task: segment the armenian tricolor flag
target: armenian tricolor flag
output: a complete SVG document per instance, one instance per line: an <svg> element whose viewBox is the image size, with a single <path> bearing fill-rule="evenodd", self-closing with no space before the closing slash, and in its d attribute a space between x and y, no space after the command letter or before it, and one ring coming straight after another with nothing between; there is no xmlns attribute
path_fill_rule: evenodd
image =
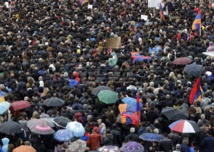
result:
<svg viewBox="0 0 214 152"><path fill-rule="evenodd" d="M90 1L88 0L79 0L79 4L82 6Z"/></svg>
<svg viewBox="0 0 214 152"><path fill-rule="evenodd" d="M197 100L201 101L202 97L202 91L203 91L201 86L200 77L198 78L197 79L191 91L189 98L189 103L192 104L193 104L195 100Z"/></svg>
<svg viewBox="0 0 214 152"><path fill-rule="evenodd" d="M160 4L160 9L159 7L160 11L160 17L162 21L166 21L165 17L163 13L163 9L161 3Z"/></svg>
<svg viewBox="0 0 214 152"><path fill-rule="evenodd" d="M0 102L4 102L5 100L4 95L3 97L3 93L0 89Z"/></svg>
<svg viewBox="0 0 214 152"><path fill-rule="evenodd" d="M198 13L192 25L192 30L194 30L198 29L198 31L201 27L202 26L201 22L202 14L201 16L201 11L198 11Z"/></svg>

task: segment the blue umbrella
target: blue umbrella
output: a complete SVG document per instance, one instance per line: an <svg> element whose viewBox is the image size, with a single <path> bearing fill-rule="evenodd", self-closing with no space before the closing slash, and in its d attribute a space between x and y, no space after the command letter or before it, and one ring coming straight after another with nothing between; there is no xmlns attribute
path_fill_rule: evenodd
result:
<svg viewBox="0 0 214 152"><path fill-rule="evenodd" d="M58 141L63 142L71 140L74 136L73 136L72 132L66 129L60 129L62 130L58 130L56 133L55 131L54 138L55 139Z"/></svg>
<svg viewBox="0 0 214 152"><path fill-rule="evenodd" d="M164 139L164 137L162 135L154 133L143 133L143 134L139 136L139 138L145 141L159 142L160 141Z"/></svg>
<svg viewBox="0 0 214 152"><path fill-rule="evenodd" d="M0 114L2 114L9 109L10 105L10 103L5 101L3 102L1 102L0 105Z"/></svg>
<svg viewBox="0 0 214 152"><path fill-rule="evenodd" d="M74 122L70 122L66 125L66 129L70 130L73 134L75 137L80 137L84 136L85 132L85 129L82 125L82 124L76 121L72 121Z"/></svg>
<svg viewBox="0 0 214 152"><path fill-rule="evenodd" d="M128 105L129 107L130 105L130 109L132 107L136 107L136 103L137 105L136 100L135 98L127 97L126 97L121 100ZM140 103L140 107L143 107L143 105L144 104Z"/></svg>

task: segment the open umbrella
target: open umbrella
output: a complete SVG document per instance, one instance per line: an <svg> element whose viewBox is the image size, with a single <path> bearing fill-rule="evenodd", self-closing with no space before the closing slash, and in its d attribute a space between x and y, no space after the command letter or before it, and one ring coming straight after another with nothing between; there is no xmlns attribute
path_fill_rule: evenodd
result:
<svg viewBox="0 0 214 152"><path fill-rule="evenodd" d="M188 117L187 113L185 113L182 109L178 108L168 107L167 108L163 108L161 113L165 116L166 116L168 120L173 120L186 119Z"/></svg>
<svg viewBox="0 0 214 152"><path fill-rule="evenodd" d="M61 116L59 117L54 118L53 122L59 127L61 127L65 128L68 123L72 121L66 117Z"/></svg>
<svg viewBox="0 0 214 152"><path fill-rule="evenodd" d="M178 65L186 65L192 62L192 60L188 57L180 57L176 59L173 61L173 64Z"/></svg>
<svg viewBox="0 0 214 152"><path fill-rule="evenodd" d="M73 136L72 132L66 129L60 129L62 130L58 130L58 131L54 133L54 139L56 139L58 141L63 142L71 140L74 136Z"/></svg>
<svg viewBox="0 0 214 152"><path fill-rule="evenodd" d="M87 147L86 146L86 142L80 139L76 140L72 142L71 141L68 147L65 151L66 152L84 152L85 151Z"/></svg>
<svg viewBox="0 0 214 152"><path fill-rule="evenodd" d="M107 104L111 104L116 102L118 99L118 97L116 93L112 91L108 90L101 90L98 94L98 99L102 102Z"/></svg>
<svg viewBox="0 0 214 152"><path fill-rule="evenodd" d="M125 144L120 148L121 152L144 152L145 151L143 146L139 143L135 142L129 142Z"/></svg>
<svg viewBox="0 0 214 152"><path fill-rule="evenodd" d="M116 146L104 146L100 148L99 147L98 152L120 152L120 149Z"/></svg>
<svg viewBox="0 0 214 152"><path fill-rule="evenodd" d="M30 129L34 128L36 125L46 123L44 124L48 125L50 124L46 121L42 119L32 119L27 122L27 127Z"/></svg>
<svg viewBox="0 0 214 152"><path fill-rule="evenodd" d="M143 134L139 136L139 138L145 141L158 142L164 139L164 137L162 135L154 133L143 133Z"/></svg>
<svg viewBox="0 0 214 152"><path fill-rule="evenodd" d="M47 118L40 118L43 120L47 122L50 127L55 127L55 123L53 121L54 118L49 118L51 117Z"/></svg>
<svg viewBox="0 0 214 152"><path fill-rule="evenodd" d="M100 91L103 90L111 90L112 92L112 89L110 87L106 86L99 86L95 88L94 88L92 92L93 95L97 96Z"/></svg>
<svg viewBox="0 0 214 152"><path fill-rule="evenodd" d="M199 131L200 131L200 129L197 124L193 121L187 120L179 120L177 121L176 121L169 125L169 128L174 131L181 133L195 133Z"/></svg>
<svg viewBox="0 0 214 152"><path fill-rule="evenodd" d="M137 103L136 104L136 99L131 97L125 97L122 99L122 103L123 102L132 107L136 107ZM140 103L140 107L144 106L142 105L144 104Z"/></svg>
<svg viewBox="0 0 214 152"><path fill-rule="evenodd" d="M21 100L22 101L17 101L12 103L10 106L10 110L14 111L18 111L29 107L32 105L27 101Z"/></svg>
<svg viewBox="0 0 214 152"><path fill-rule="evenodd" d="M8 110L10 106L10 103L5 101L6 102L1 102L0 105L0 114L2 114Z"/></svg>
<svg viewBox="0 0 214 152"><path fill-rule="evenodd" d="M72 121L74 122L70 122L66 125L66 129L70 130L73 134L75 137L80 137L84 136L85 132L85 129L82 125L82 124L76 121Z"/></svg>
<svg viewBox="0 0 214 152"><path fill-rule="evenodd" d="M55 133L55 131L48 125L47 125L46 121L45 123L41 123L30 129L31 132L36 134L43 135L49 135Z"/></svg>
<svg viewBox="0 0 214 152"><path fill-rule="evenodd" d="M193 64L187 65L184 67L184 73L188 75L189 76L193 76L197 77L201 75L202 75L203 71L203 70L202 66L194 63Z"/></svg>
<svg viewBox="0 0 214 152"><path fill-rule="evenodd" d="M22 145L18 147L13 150L13 152L36 152L36 151L32 146L26 145Z"/></svg>
<svg viewBox="0 0 214 152"><path fill-rule="evenodd" d="M204 52L201 54L205 54L203 55L214 57L214 51L210 51L212 52Z"/></svg>
<svg viewBox="0 0 214 152"><path fill-rule="evenodd" d="M10 135L20 133L22 128L20 124L14 121L8 120L10 121L3 122L1 126L0 127L0 132L2 132L2 133Z"/></svg>
<svg viewBox="0 0 214 152"><path fill-rule="evenodd" d="M43 105L50 107L52 107L63 106L65 102L64 100L56 97L52 97L47 99L43 102Z"/></svg>

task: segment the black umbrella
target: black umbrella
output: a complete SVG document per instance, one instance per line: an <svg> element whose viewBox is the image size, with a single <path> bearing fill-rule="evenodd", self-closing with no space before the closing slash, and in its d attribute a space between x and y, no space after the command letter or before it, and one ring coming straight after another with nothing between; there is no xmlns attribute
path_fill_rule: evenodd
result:
<svg viewBox="0 0 214 152"><path fill-rule="evenodd" d="M202 66L194 63L193 64L187 65L184 67L184 73L188 75L189 76L193 76L197 77L201 75L202 75L203 71L203 70Z"/></svg>
<svg viewBox="0 0 214 152"><path fill-rule="evenodd" d="M71 120L65 117L62 116L54 118L53 122L59 127L61 127L65 128L68 122L71 122Z"/></svg>
<svg viewBox="0 0 214 152"><path fill-rule="evenodd" d="M22 128L20 124L14 121L8 120L10 121L3 122L3 123L0 127L0 132L2 132L2 133L10 135L20 133Z"/></svg>
<svg viewBox="0 0 214 152"><path fill-rule="evenodd" d="M103 90L109 90L113 91L110 87L106 86L99 86L95 88L94 88L92 92L93 95L97 96L100 91Z"/></svg>
<svg viewBox="0 0 214 152"><path fill-rule="evenodd" d="M162 109L162 114L167 117L168 120L173 120L186 119L188 117L187 112L186 114L183 110L175 108L169 107L165 108Z"/></svg>
<svg viewBox="0 0 214 152"><path fill-rule="evenodd" d="M55 97L51 97L51 98L46 99L43 104L44 105L50 107L52 107L63 106L65 102L65 100Z"/></svg>

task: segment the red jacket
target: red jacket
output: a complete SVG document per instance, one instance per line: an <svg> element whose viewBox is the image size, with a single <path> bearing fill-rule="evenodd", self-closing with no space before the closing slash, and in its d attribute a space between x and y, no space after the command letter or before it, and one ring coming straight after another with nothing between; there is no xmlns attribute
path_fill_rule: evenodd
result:
<svg viewBox="0 0 214 152"><path fill-rule="evenodd" d="M98 150L96 149L100 148L101 140L102 140L102 136L99 132L99 131L98 127L94 127L92 134L89 135L88 138L89 136L87 143L88 147L89 145L90 150Z"/></svg>

